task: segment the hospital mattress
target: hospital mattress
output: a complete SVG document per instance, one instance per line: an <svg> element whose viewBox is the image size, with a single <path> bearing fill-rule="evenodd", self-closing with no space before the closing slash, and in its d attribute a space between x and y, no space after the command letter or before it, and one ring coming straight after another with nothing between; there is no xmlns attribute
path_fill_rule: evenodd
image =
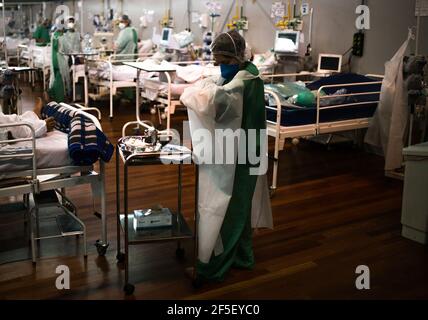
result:
<svg viewBox="0 0 428 320"><path fill-rule="evenodd" d="M336 105L347 104L347 106L329 109L320 108L320 123L324 123L373 117L378 105L379 94L368 94L349 97L324 99L325 106L332 106ZM346 73L320 79L307 85L306 88L310 90L317 90L323 86L330 85L339 85L338 87L322 89L328 95L332 95L336 93L341 89L346 89L346 94L379 92L381 88L381 84L376 83L351 86L346 86L340 87L340 85L366 83L374 82L379 80L356 74ZM288 97L282 97L281 122L281 126L298 126L312 124L316 123L317 111L316 105L302 107L290 104L285 101ZM267 109L267 120L276 122L276 110ZM270 106L275 107L271 99Z"/></svg>
<svg viewBox="0 0 428 320"><path fill-rule="evenodd" d="M338 121L349 120L373 117L377 107L377 103L372 103L370 104L349 106L323 110L320 111L320 123L334 122ZM306 108L283 107L281 111L281 125L286 127L306 125L316 123L317 111L316 107ZM267 109L267 120L276 122L276 111Z"/></svg>
<svg viewBox="0 0 428 320"><path fill-rule="evenodd" d="M43 137L36 139L36 155L37 169L53 168L71 165L72 163L68 150L68 134L54 130ZM0 179L3 179L2 174L6 172L24 170L32 168L32 164L31 159L16 159L6 158L4 159L0 159ZM27 141L5 146L6 145L0 146L0 155L4 155L22 153L27 153L31 152L31 141Z"/></svg>

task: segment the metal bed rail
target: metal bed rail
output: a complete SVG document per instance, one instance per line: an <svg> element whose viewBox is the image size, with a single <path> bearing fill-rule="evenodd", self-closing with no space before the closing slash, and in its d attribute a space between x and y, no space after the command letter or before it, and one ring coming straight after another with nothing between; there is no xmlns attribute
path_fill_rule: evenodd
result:
<svg viewBox="0 0 428 320"><path fill-rule="evenodd" d="M30 67L41 70L43 79L42 78L43 86L43 90L47 90L49 84L46 79L49 74L51 66L49 61L46 61L46 57L45 52L50 46L46 46L44 47L30 47L31 58L30 59L31 64ZM32 85L34 88L35 82L34 84L35 77L32 77Z"/></svg>
<svg viewBox="0 0 428 320"><path fill-rule="evenodd" d="M116 94L117 88L114 84L113 75L113 66L117 64L121 64L124 62L135 62L139 59L146 59L152 56L152 53L147 53L143 54L113 54L106 59L88 59L89 68L94 65L97 69L97 65L101 63L107 65L108 72L109 78L104 80L109 83L109 92L110 114L110 119L114 118L113 117L113 110L114 106L113 97ZM88 101L88 86L85 86L85 101ZM134 82L136 87L137 79L133 79L128 83ZM102 85L102 81L94 84L98 85ZM94 79L88 76L89 82ZM133 85L126 87L135 87Z"/></svg>
<svg viewBox="0 0 428 320"><path fill-rule="evenodd" d="M335 109L345 107L361 105L369 105L375 103L379 103L379 99L362 102L345 103L336 105L325 106L321 106L321 100L331 99L333 98L350 97L370 95L380 95L381 91L377 91L357 93L349 93L321 96L321 92L326 89L333 88L350 88L358 86L364 86L377 85L377 84L381 85L383 81L374 81L372 82L366 82L343 84L329 85L325 85L320 87L317 92L317 111L316 122L317 132L321 131L320 130L320 112L323 110Z"/></svg>
<svg viewBox="0 0 428 320"><path fill-rule="evenodd" d="M167 88L168 88L166 97L159 97L154 100L159 102L162 104L166 105L164 115L165 113L165 117L163 118L159 111L159 108L157 108L158 112L159 123L162 123L162 118L167 120L167 130L169 130L171 121L170 116L173 112L172 108L173 106L173 101L171 92L172 86L172 78L170 72L166 71L163 71L159 73L164 73L167 80ZM204 66L214 62L215 61L194 60L190 61L180 61L170 62L170 63L178 66L181 65L199 65ZM142 93L143 97L150 100L147 96ZM174 108L179 103L178 99L176 104L174 104ZM136 85L140 85L139 81ZM200 77L203 79L203 76Z"/></svg>
<svg viewBox="0 0 428 320"><path fill-rule="evenodd" d="M31 176L32 180L31 182L33 189L34 187L34 192L38 192L37 169L36 146L36 137L34 128L29 123L21 122L16 123L8 124L0 124L0 130L3 129L15 127L25 127L29 128L31 133L31 137L27 138L22 138L18 139L12 138L13 139L0 140L0 146L3 144L8 144L22 142L31 141L31 151L27 153L17 154L4 155L0 155L0 159L27 159L31 157L32 168L31 169Z"/></svg>

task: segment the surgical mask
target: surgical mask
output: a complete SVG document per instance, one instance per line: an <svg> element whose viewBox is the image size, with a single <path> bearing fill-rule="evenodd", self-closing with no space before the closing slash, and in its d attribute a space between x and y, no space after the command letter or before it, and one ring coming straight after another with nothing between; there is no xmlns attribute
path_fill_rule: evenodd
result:
<svg viewBox="0 0 428 320"><path fill-rule="evenodd" d="M126 26L125 23L119 23L119 27L122 31Z"/></svg>
<svg viewBox="0 0 428 320"><path fill-rule="evenodd" d="M75 25L74 23L68 23L67 26L68 29L74 29Z"/></svg>
<svg viewBox="0 0 428 320"><path fill-rule="evenodd" d="M239 64L220 64L221 74L221 75L224 79L229 80L231 79L239 72L240 66Z"/></svg>

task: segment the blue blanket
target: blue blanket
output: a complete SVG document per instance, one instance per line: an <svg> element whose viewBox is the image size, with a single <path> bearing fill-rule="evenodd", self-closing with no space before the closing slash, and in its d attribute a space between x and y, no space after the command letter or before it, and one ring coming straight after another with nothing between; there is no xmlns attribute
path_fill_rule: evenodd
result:
<svg viewBox="0 0 428 320"><path fill-rule="evenodd" d="M43 107L42 114L42 118L54 117L56 121L56 129L57 129L68 134L68 145L69 153L74 165L81 166L92 165L100 159L106 162L110 161L114 151L114 148L102 131L100 131L90 119L74 111L59 105L56 103L52 102Z"/></svg>

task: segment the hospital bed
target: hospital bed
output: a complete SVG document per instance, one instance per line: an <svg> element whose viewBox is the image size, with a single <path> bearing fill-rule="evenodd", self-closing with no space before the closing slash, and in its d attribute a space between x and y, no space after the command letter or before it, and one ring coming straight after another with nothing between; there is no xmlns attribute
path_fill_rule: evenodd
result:
<svg viewBox="0 0 428 320"><path fill-rule="evenodd" d="M136 81L137 73L135 69L124 65L125 62L130 62L135 61L138 59L143 60L151 56L151 52L144 54L114 54L109 56L107 60L97 59L88 60L88 80L89 84L85 89L85 101L88 101L89 91L88 87L91 85L97 87L98 91L102 88L109 90L110 108L110 119L112 119L114 106L113 98L118 89L129 88L136 88Z"/></svg>
<svg viewBox="0 0 428 320"><path fill-rule="evenodd" d="M44 191L55 190L60 190L64 193L66 188L87 184L91 184L93 196L100 199L102 228L101 235L101 240L97 241L96 245L99 255L104 255L108 247L107 236L107 220L105 182L105 163L99 159L99 172L95 172L95 165L87 166L77 166L73 165L68 155L67 134L54 130L43 137L36 139L34 130L29 123L15 123L13 124L0 124L0 131L13 127L25 126L30 128L32 134L30 138L18 139L0 138L0 197L6 197L23 195L28 198L29 194L37 195ZM97 118L90 114L65 104L60 104L70 110L77 110L78 114L83 115L91 120L99 130L103 130Z"/></svg>
<svg viewBox="0 0 428 320"><path fill-rule="evenodd" d="M27 38L13 37L6 37L6 41L4 43L4 38L2 37L1 36L0 41L2 44L2 50L7 52L8 65L9 63L10 65L12 60L18 60L19 54L19 52L18 47L21 45L25 45L29 43L31 41Z"/></svg>
<svg viewBox="0 0 428 320"><path fill-rule="evenodd" d="M42 74L43 88L44 90L48 90L49 81L51 64L52 52L50 46L40 47L33 44L28 45L18 45L18 66L27 66L35 69ZM29 80L34 88L35 82L35 76L31 72Z"/></svg>
<svg viewBox="0 0 428 320"><path fill-rule="evenodd" d="M273 84L274 78L294 78L302 74L280 74L278 75L265 75L264 79L272 81L271 85L265 85L267 120L267 134L275 139L274 156L273 179L271 189L272 193L276 190L279 159L279 152L284 149L285 139L290 138L311 137L326 134L333 134L348 131L368 128L370 120L375 113L379 100L383 75L373 75L341 74L323 78L316 81L306 81L306 88L315 92L315 104L308 106L297 105L287 102ZM312 76L308 72L305 76Z"/></svg>
<svg viewBox="0 0 428 320"><path fill-rule="evenodd" d="M158 74L153 77L144 77L140 78L139 85L142 100L150 103L155 106L150 110L153 114L157 112L160 124L163 119L167 119L167 128L169 128L170 120L170 115L175 113L176 108L180 105L180 97L184 90L200 79L211 76L220 75L220 70L212 65L212 61L180 61L178 62L164 63L160 65L158 69L152 69Z"/></svg>

